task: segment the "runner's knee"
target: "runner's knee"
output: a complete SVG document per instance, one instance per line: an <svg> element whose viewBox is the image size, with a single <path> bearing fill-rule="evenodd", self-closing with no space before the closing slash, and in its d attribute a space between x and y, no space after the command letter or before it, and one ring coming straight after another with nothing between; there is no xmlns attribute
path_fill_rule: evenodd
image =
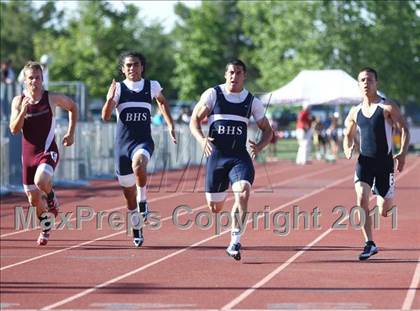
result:
<svg viewBox="0 0 420 311"><path fill-rule="evenodd" d="M36 207L40 207L42 203L41 195L39 193L31 191L26 193L27 195L28 201L30 205L31 206Z"/></svg>
<svg viewBox="0 0 420 311"><path fill-rule="evenodd" d="M357 205L364 209L364 210L368 211L369 209L369 198L365 196L357 196Z"/></svg>
<svg viewBox="0 0 420 311"><path fill-rule="evenodd" d="M362 207L362 208L367 209L369 204L369 200L370 190L371 192L369 185L360 183L361 182L357 182L355 185L355 187L357 198L357 204Z"/></svg>
<svg viewBox="0 0 420 311"><path fill-rule="evenodd" d="M214 213L219 213L223 208L225 200L227 195L226 192L211 193L207 192L206 193L206 197L208 206L210 210Z"/></svg>
<svg viewBox="0 0 420 311"><path fill-rule="evenodd" d="M392 209L393 201L392 199L386 199L378 198L378 206L380 214L384 217L388 217L389 213L390 210Z"/></svg>
<svg viewBox="0 0 420 311"><path fill-rule="evenodd" d="M232 185L232 189L234 193L235 199L235 203L240 204L246 203L248 201L250 194L251 186L249 182L244 180L243 180L236 182Z"/></svg>
<svg viewBox="0 0 420 311"><path fill-rule="evenodd" d="M133 171L136 176L141 176L145 174L146 172L146 167L145 163L137 162L139 163L133 163L132 167Z"/></svg>
<svg viewBox="0 0 420 311"><path fill-rule="evenodd" d="M214 213L220 213L223 209L224 205L224 201L222 202L208 202L208 206L210 210Z"/></svg>
<svg viewBox="0 0 420 311"><path fill-rule="evenodd" d="M41 190L43 190L48 186L49 182L46 180L42 178L35 178L34 182L36 187Z"/></svg>

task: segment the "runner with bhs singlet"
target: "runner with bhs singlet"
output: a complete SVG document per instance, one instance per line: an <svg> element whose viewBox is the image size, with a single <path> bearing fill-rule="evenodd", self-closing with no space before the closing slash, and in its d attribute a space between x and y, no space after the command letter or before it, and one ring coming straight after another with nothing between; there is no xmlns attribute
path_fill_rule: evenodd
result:
<svg viewBox="0 0 420 311"><path fill-rule="evenodd" d="M264 147L268 145L272 138L273 132L265 113L262 102L243 87L246 77L246 65L241 61L237 59L227 63L225 71L225 84L218 85L205 91L194 109L190 123L191 132L200 144L207 158L206 171L206 197L208 206L213 213L219 213L223 208L227 189L231 183L234 194L234 204L232 208L232 221L231 242L226 250L227 254L237 260L241 259L240 249L241 247L240 240L242 233L239 222L243 223L246 218L247 207L255 172L252 161ZM252 115L262 133L261 140L257 143L250 140L251 157L246 148L248 122ZM209 133L205 138L201 128L201 122L208 117Z"/></svg>
<svg viewBox="0 0 420 311"><path fill-rule="evenodd" d="M117 112L117 125L115 147L114 151L116 171L119 183L123 190L130 216L130 220L133 226L133 242L136 247L140 247L144 243L143 226L149 212L146 187L147 181L147 165L154 151L154 144L151 132L151 112L153 99L155 99L168 127L168 131L173 143L176 143L175 128L167 102L162 92L162 88L158 81L143 79L146 62L145 57L139 52L123 52L119 58L119 67L125 77L124 81L118 83L113 80L109 89L106 100L102 110L102 119L106 121L110 120L114 107Z"/></svg>

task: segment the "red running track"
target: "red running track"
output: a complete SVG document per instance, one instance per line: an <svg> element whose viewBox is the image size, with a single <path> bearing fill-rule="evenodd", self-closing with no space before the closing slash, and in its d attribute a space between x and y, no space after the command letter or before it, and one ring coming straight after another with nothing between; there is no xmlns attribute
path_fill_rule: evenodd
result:
<svg viewBox="0 0 420 311"><path fill-rule="evenodd" d="M1 309L26 309L179 310L186 309L319 310L381 309L385 310L420 309L420 297L417 290L420 278L419 217L416 199L420 198L418 178L420 174L420 158L409 157L404 173L397 174L396 211L396 228L392 228L392 217L380 219L379 227L373 234L381 252L365 262L358 262L357 257L363 245L361 233L349 225L349 219L344 218L340 229L333 229L332 225L340 216L332 210L339 205L350 211L354 203L353 177L354 162L342 160L333 165L319 162L305 166L296 166L288 162L271 163L258 166L249 206L250 212L267 212L258 219L249 219L246 232L241 241L243 245L242 260L238 262L225 255L224 249L229 242L229 230L224 230L216 236L214 224L205 230L195 225L185 231L173 225L172 214L176 206L188 205L193 211L178 218L181 224L207 212L204 202L202 171L195 169L153 175L150 179L149 198L151 209L159 214L160 228L146 227L144 245L139 250L132 247L131 238L124 229L114 230L106 222L111 211L125 211L122 195L116 181L93 181L89 187L77 189L58 189L62 213L69 213L71 229L53 230L48 246L38 247L35 242L39 229L26 231L14 229L15 206L27 206L23 193L2 198L0 219L1 223ZM83 223L81 229L76 229L74 211L82 205L104 214L101 229L97 229L97 218ZM295 223L292 216L294 208L311 213L316 207L319 212L316 224L311 217L305 229L302 217ZM230 194L225 210L230 210L233 198ZM289 230L280 225L289 220Z"/></svg>

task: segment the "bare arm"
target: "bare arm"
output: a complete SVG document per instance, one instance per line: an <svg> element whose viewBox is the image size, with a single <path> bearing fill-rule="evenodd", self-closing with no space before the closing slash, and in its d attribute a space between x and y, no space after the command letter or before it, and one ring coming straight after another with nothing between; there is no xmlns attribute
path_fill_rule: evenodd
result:
<svg viewBox="0 0 420 311"><path fill-rule="evenodd" d="M355 119L355 114L356 108L352 107L347 116L345 120L345 124L343 142L343 147L344 153L347 159L351 159L354 146L354 139L357 127Z"/></svg>
<svg viewBox="0 0 420 311"><path fill-rule="evenodd" d="M393 125L397 127L401 132L401 142L400 151L393 157L396 161L398 171L400 172L404 169L406 155L408 151L410 136L409 130L406 122L402 115L400 110L397 105L393 103L388 101L385 107L386 111L389 113L389 117L392 121Z"/></svg>
<svg viewBox="0 0 420 311"><path fill-rule="evenodd" d="M163 94L160 91L157 97L156 95L156 100L159 108L162 113L162 114L169 129L170 135L172 139L173 143L177 143L175 131L175 126L171 115L170 112L169 106L166 99Z"/></svg>
<svg viewBox="0 0 420 311"><path fill-rule="evenodd" d="M251 155L252 159L255 159L258 154L269 144L271 140L273 135L273 131L271 126L267 118L263 117L261 120L257 121L257 124L259 128L262 132L262 136L259 142L257 144L253 141L249 140L250 145L251 149Z"/></svg>
<svg viewBox="0 0 420 311"><path fill-rule="evenodd" d="M9 125L10 130L13 135L17 134L22 128L24 123L25 118L30 100L26 96L24 99L23 95L20 95L13 98L11 108L11 113Z"/></svg>
<svg viewBox="0 0 420 311"><path fill-rule="evenodd" d="M115 108L116 104L114 100L114 98L116 90L116 83L115 79L113 79L108 91L105 104L104 105L102 109L101 116L104 122L105 121L109 121L111 117L113 109Z"/></svg>
<svg viewBox="0 0 420 311"><path fill-rule="evenodd" d="M69 123L67 132L64 136L62 142L64 146L70 146L74 143L74 139L75 127L77 122L78 116L78 111L77 106L73 100L68 97L64 95L58 94L51 94L50 97L54 105L58 106L68 111L68 115Z"/></svg>
<svg viewBox="0 0 420 311"><path fill-rule="evenodd" d="M209 110L204 102L199 101L195 107L192 113L189 126L192 134L195 138L200 144L205 155L209 157L213 149L213 147L210 142L214 139L209 137L205 137L202 131L201 122L208 116Z"/></svg>

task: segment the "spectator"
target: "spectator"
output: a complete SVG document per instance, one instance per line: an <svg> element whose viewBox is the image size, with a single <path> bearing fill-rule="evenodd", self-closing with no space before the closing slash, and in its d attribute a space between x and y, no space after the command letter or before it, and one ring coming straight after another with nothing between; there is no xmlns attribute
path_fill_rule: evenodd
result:
<svg viewBox="0 0 420 311"><path fill-rule="evenodd" d="M12 63L10 59L5 62L2 62L1 65L1 82L9 84L13 83L15 79L15 73L11 65Z"/></svg>
<svg viewBox="0 0 420 311"><path fill-rule="evenodd" d="M311 147L312 141L311 118L310 113L310 109L309 105L305 104L302 109L299 113L297 118L296 131L296 137L299 145L296 160L296 164L300 165L304 165L308 163L310 159Z"/></svg>
<svg viewBox="0 0 420 311"><path fill-rule="evenodd" d="M13 97L13 88L11 84L15 81L15 74L13 69L11 66L11 59L1 63L1 81L2 85L0 91L0 120L7 120L10 113L10 103Z"/></svg>
<svg viewBox="0 0 420 311"><path fill-rule="evenodd" d="M338 112L333 112L335 113L331 116L331 120L330 125L327 130L327 134L328 140L330 146L331 154L328 158L327 160L333 161L334 162L338 158L339 144L338 130L339 114Z"/></svg>
<svg viewBox="0 0 420 311"><path fill-rule="evenodd" d="M318 160L322 160L321 159L326 156L326 146L327 140L325 127L321 121L320 117L315 117L317 118L313 118L313 125L312 123L313 131L313 143L315 148L317 161Z"/></svg>
<svg viewBox="0 0 420 311"><path fill-rule="evenodd" d="M183 124L189 124L191 116L191 113L189 107L184 107L183 106L182 111L177 121L178 123Z"/></svg>
<svg viewBox="0 0 420 311"><path fill-rule="evenodd" d="M152 124L156 126L160 126L163 125L164 121L164 118L161 111L159 110L161 109L157 109L156 113L153 117L152 120Z"/></svg>

